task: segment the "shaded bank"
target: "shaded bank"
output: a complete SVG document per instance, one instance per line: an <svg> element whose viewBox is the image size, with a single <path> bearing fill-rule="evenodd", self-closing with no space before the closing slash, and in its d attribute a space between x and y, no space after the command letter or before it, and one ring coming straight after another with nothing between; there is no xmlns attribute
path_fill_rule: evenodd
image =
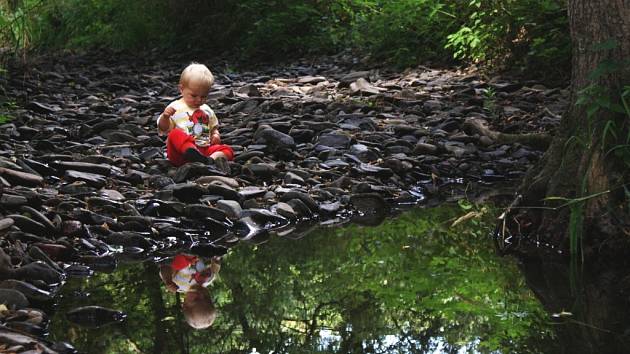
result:
<svg viewBox="0 0 630 354"><path fill-rule="evenodd" d="M565 257L560 257L556 254L543 253L536 256L525 257L520 265L528 285L545 308L551 315L558 341L563 344L553 353L624 353L630 344L630 325L627 314L630 309L628 298L630 291L630 280L625 269L616 259L602 264L587 262L579 269L571 268Z"/></svg>

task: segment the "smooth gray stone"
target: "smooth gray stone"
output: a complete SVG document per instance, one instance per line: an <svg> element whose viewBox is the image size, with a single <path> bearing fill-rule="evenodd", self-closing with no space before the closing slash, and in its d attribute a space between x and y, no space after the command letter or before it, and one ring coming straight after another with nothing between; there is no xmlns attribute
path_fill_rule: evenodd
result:
<svg viewBox="0 0 630 354"><path fill-rule="evenodd" d="M83 327L92 328L98 328L110 324L123 322L127 315L122 312L99 306L84 306L82 307L75 308L65 313L68 320Z"/></svg>
<svg viewBox="0 0 630 354"><path fill-rule="evenodd" d="M244 166L244 171L254 177L265 180L269 180L273 178L279 171L274 165L266 163L251 163Z"/></svg>
<svg viewBox="0 0 630 354"><path fill-rule="evenodd" d="M390 211L390 207L381 195L376 193L360 193L358 194L354 194L350 196L350 201L355 209L360 212L364 214L378 214L387 213Z"/></svg>
<svg viewBox="0 0 630 354"><path fill-rule="evenodd" d="M251 186L247 186L249 187L244 187L238 190L238 194L244 199L256 198L264 196L268 191L268 189L263 187Z"/></svg>
<svg viewBox="0 0 630 354"><path fill-rule="evenodd" d="M298 216L309 219L313 218L314 214L312 210L301 200L296 198L297 199L294 199L286 200L286 202Z"/></svg>
<svg viewBox="0 0 630 354"><path fill-rule="evenodd" d="M332 214L336 214L341 208L341 203L336 201L337 202L324 203L320 204L319 207L321 212L323 213Z"/></svg>
<svg viewBox="0 0 630 354"><path fill-rule="evenodd" d="M275 212L284 217L290 220L296 220L298 217L298 213L294 210L292 206L287 203L282 202L278 202L278 203L274 205L269 209L273 212Z"/></svg>
<svg viewBox="0 0 630 354"><path fill-rule="evenodd" d="M7 181L13 185L18 185L30 187L35 187L41 185L44 181L43 177L33 174L15 170L2 167L0 167L0 176L7 180Z"/></svg>
<svg viewBox="0 0 630 354"><path fill-rule="evenodd" d="M166 176L160 175L156 175L149 178L149 185L154 188L159 190L162 189L167 186L175 184L175 183L172 178Z"/></svg>
<svg viewBox="0 0 630 354"><path fill-rule="evenodd" d="M36 280L40 280L50 285L59 283L66 277L62 274L55 270L45 263L40 261L36 261L20 267L14 270L15 279L32 281Z"/></svg>
<svg viewBox="0 0 630 354"><path fill-rule="evenodd" d="M26 108L35 112L43 114L48 114L55 113L61 110L61 108L57 106L54 106L34 101L30 101L26 106Z"/></svg>
<svg viewBox="0 0 630 354"><path fill-rule="evenodd" d="M55 232L57 228L56 227L49 218L44 215L44 214L37 210L29 206L24 205L20 209L22 212L30 214L31 218L42 224L49 232Z"/></svg>
<svg viewBox="0 0 630 354"><path fill-rule="evenodd" d="M145 250L151 250L154 244L149 238L140 233L131 231L123 231L119 232L112 232L107 235L103 236L103 239L106 243L111 244L119 245L127 247L139 247Z"/></svg>
<svg viewBox="0 0 630 354"><path fill-rule="evenodd" d="M3 193L0 197L0 205L7 208L15 208L24 205L28 204L28 200L25 196L15 195Z"/></svg>
<svg viewBox="0 0 630 354"><path fill-rule="evenodd" d="M339 79L340 84L345 84L346 86L360 78L368 78L370 74L370 71L356 71L346 74Z"/></svg>
<svg viewBox="0 0 630 354"><path fill-rule="evenodd" d="M41 289L27 282L13 279L8 279L0 282L0 289L11 289L16 290L20 292L30 300L41 301L47 301L52 300L53 296L50 292Z"/></svg>
<svg viewBox="0 0 630 354"><path fill-rule="evenodd" d="M291 172L287 172L285 175L284 179L284 183L287 184L293 184L304 185L305 183L304 179L296 174Z"/></svg>
<svg viewBox="0 0 630 354"><path fill-rule="evenodd" d="M71 182L78 181L84 182L91 186L99 189L106 185L107 179L103 175L83 172L76 171L72 170L69 170L65 172L64 178Z"/></svg>
<svg viewBox="0 0 630 354"><path fill-rule="evenodd" d="M424 154L432 155L436 154L438 152L438 148L436 145L425 143L419 143L417 144L416 144L413 150L413 154L420 155L426 155Z"/></svg>
<svg viewBox="0 0 630 354"><path fill-rule="evenodd" d="M15 214L11 214L6 217L13 219L15 225L21 230L25 232L32 233L39 236L46 236L50 234L50 231L41 223L23 215Z"/></svg>
<svg viewBox="0 0 630 354"><path fill-rule="evenodd" d="M218 195L226 199L231 200L240 201L242 198L237 191L224 185L210 184L206 186L208 194Z"/></svg>
<svg viewBox="0 0 630 354"><path fill-rule="evenodd" d="M7 229L14 225L14 220L11 218L2 218L4 219L0 219L0 231Z"/></svg>
<svg viewBox="0 0 630 354"><path fill-rule="evenodd" d="M384 178L390 177L393 175L393 171L389 168L384 168L370 164L362 163L357 167L352 168L356 169L359 173L378 176L379 177L386 177Z"/></svg>
<svg viewBox="0 0 630 354"><path fill-rule="evenodd" d="M49 164L56 169L63 171L73 170L76 171L94 174L105 176L109 176L112 170L112 166L107 164L98 164L83 162L61 161L54 161Z"/></svg>
<svg viewBox="0 0 630 354"><path fill-rule="evenodd" d="M223 176L226 174L223 172L218 170L216 167L199 163L187 163L182 166L178 167L173 176L173 180L177 183L180 183L189 180L194 179L198 177L203 176L216 175Z"/></svg>
<svg viewBox="0 0 630 354"><path fill-rule="evenodd" d="M337 132L325 134L319 136L317 140L317 144L320 145L334 148L339 149L346 149L350 146L352 139L347 135L343 133Z"/></svg>
<svg viewBox="0 0 630 354"><path fill-rule="evenodd" d="M177 199L183 202L188 203L194 203L198 201L202 196L208 193L207 189L197 184L193 183L180 183L172 186L173 196Z"/></svg>
<svg viewBox="0 0 630 354"><path fill-rule="evenodd" d="M223 210L209 206L200 204L193 204L191 205L187 205L185 209L185 214L189 217L195 219L205 218L209 217L218 221L222 222L227 221L227 214Z"/></svg>
<svg viewBox="0 0 630 354"><path fill-rule="evenodd" d="M254 139L257 144L265 144L272 147L276 148L282 148L292 150L295 148L295 140L289 135L281 132L272 128L268 125L261 125L254 134Z"/></svg>
<svg viewBox="0 0 630 354"><path fill-rule="evenodd" d="M0 288L0 304L4 304L8 309L15 310L22 309L28 307L30 304L26 296L16 289L12 289Z"/></svg>
<svg viewBox="0 0 630 354"><path fill-rule="evenodd" d="M217 201L216 206L219 209L225 212L228 218L233 219L237 219L241 216L242 209L241 205L237 201L233 200L222 199L222 200Z"/></svg>
<svg viewBox="0 0 630 354"><path fill-rule="evenodd" d="M281 196L280 201L284 202L288 202L293 199L297 199L304 203L311 212L312 213L316 213L319 211L319 207L316 201L307 193L296 191L289 191Z"/></svg>

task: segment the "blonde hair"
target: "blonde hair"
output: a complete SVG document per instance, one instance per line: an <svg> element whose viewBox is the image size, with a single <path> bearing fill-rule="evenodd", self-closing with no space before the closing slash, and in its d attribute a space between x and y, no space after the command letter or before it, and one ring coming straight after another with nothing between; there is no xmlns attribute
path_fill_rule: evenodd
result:
<svg viewBox="0 0 630 354"><path fill-rule="evenodd" d="M205 85L209 88L214 84L214 78L211 72L205 65L193 62L184 69L181 74L180 79L180 85L187 87L190 82L194 82L201 83Z"/></svg>
<svg viewBox="0 0 630 354"><path fill-rule="evenodd" d="M187 323L192 327L196 329L202 329L210 327L217 317L217 311L213 303L208 290L197 285L189 291L195 292L199 295L192 298L185 296L182 306L182 312Z"/></svg>
<svg viewBox="0 0 630 354"><path fill-rule="evenodd" d="M203 329L207 328L211 326L215 320L217 315L217 310L211 305L209 306L199 306L194 309L184 308L183 312L185 319L189 326L195 329Z"/></svg>

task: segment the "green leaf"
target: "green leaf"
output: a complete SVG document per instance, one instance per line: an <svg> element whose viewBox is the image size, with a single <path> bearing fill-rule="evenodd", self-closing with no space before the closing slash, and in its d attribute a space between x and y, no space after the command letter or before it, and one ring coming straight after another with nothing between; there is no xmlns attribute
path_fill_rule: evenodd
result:
<svg viewBox="0 0 630 354"><path fill-rule="evenodd" d="M469 202L467 200L461 199L457 202L461 209L462 208L464 210L469 210L473 208L473 205Z"/></svg>

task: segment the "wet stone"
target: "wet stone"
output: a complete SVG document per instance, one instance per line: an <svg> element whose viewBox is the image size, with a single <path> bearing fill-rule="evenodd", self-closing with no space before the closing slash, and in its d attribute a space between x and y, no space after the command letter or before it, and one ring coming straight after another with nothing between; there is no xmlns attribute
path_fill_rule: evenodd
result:
<svg viewBox="0 0 630 354"><path fill-rule="evenodd" d="M6 168L0 166L0 176L6 180L13 185L17 185L33 187L37 186L42 184L44 180L41 176L34 174Z"/></svg>
<svg viewBox="0 0 630 354"><path fill-rule="evenodd" d="M0 288L0 303L4 304L8 308L13 310L26 308L30 304L26 296L18 290L9 288L9 289L4 288Z"/></svg>
<svg viewBox="0 0 630 354"><path fill-rule="evenodd" d="M171 186L173 192L173 196L177 199L183 202L188 203L193 203L199 200L203 195L208 193L207 189L197 184L193 183L182 183Z"/></svg>
<svg viewBox="0 0 630 354"><path fill-rule="evenodd" d="M151 176L149 179L149 185L154 188L157 189L162 189L170 185L176 184L175 183L172 178L165 176L159 175L155 175L157 176Z"/></svg>
<svg viewBox="0 0 630 354"><path fill-rule="evenodd" d="M188 217L195 218L204 218L208 217L220 221L227 221L227 214L221 209L199 204L195 204L191 205L186 205L185 212Z"/></svg>
<svg viewBox="0 0 630 354"><path fill-rule="evenodd" d="M255 142L260 144L260 143L277 148L283 148L293 150L295 146L295 142L293 138L289 135L276 130L271 127L267 125L261 125L256 131L254 135Z"/></svg>
<svg viewBox="0 0 630 354"><path fill-rule="evenodd" d="M28 202L27 198L23 196L18 195L2 194L0 197L0 205L6 208L12 209L27 204Z"/></svg>
<svg viewBox="0 0 630 354"><path fill-rule="evenodd" d="M265 188L250 186L251 187L246 187L239 189L238 194L238 195L244 199L256 198L264 196L267 192L268 190Z"/></svg>
<svg viewBox="0 0 630 354"><path fill-rule="evenodd" d="M12 218L3 218L5 219L0 219L0 231L2 231L8 229L12 226L13 226L15 222L14 221Z"/></svg>
<svg viewBox="0 0 630 354"><path fill-rule="evenodd" d="M105 164L97 164L80 162L60 161L55 161L51 163L50 162L50 166L58 170L65 171L72 170L80 172L84 172L92 174L96 174L104 176L109 176L112 170L112 166Z"/></svg>
<svg viewBox="0 0 630 354"><path fill-rule="evenodd" d="M0 282L0 289L11 289L16 290L23 294L27 299L37 301L49 301L53 299L53 295L48 291L42 290L31 284L24 281L17 280L13 279L8 279Z"/></svg>
<svg viewBox="0 0 630 354"><path fill-rule="evenodd" d="M18 268L14 270L15 279L33 281L40 280L48 284L57 284L66 277L61 273L52 268L44 262L37 261L25 265Z"/></svg>
<svg viewBox="0 0 630 354"><path fill-rule="evenodd" d="M224 212L225 212L226 216L231 219L235 219L239 218L242 211L242 207L241 206L237 201L231 200L222 200L224 199L217 201L216 207Z"/></svg>
<svg viewBox="0 0 630 354"><path fill-rule="evenodd" d="M387 213L390 208L388 204L380 194L374 193L362 193L360 194L354 194L350 197L350 201L355 209L360 212L364 214L378 214Z"/></svg>
<svg viewBox="0 0 630 354"><path fill-rule="evenodd" d="M102 188L107 183L107 179L104 176L97 174L69 170L65 172L64 179L70 182L80 181L84 182L90 186L97 188Z"/></svg>
<svg viewBox="0 0 630 354"><path fill-rule="evenodd" d="M294 210L292 206L288 204L283 202L279 202L271 207L270 210L277 213L282 216L290 220L296 220L298 217L298 213Z"/></svg>
<svg viewBox="0 0 630 354"><path fill-rule="evenodd" d="M234 189L225 185L214 184L210 184L206 186L208 194L217 195L222 197L225 199L231 200L238 201L242 199L241 195Z"/></svg>
<svg viewBox="0 0 630 354"><path fill-rule="evenodd" d="M66 313L67 320L84 327L93 328L97 328L115 323L119 323L125 320L126 316L123 312L99 306L84 306L82 307L74 308Z"/></svg>
<svg viewBox="0 0 630 354"><path fill-rule="evenodd" d="M32 233L39 236L45 236L49 234L47 228L41 223L26 216L17 214L12 214L7 216L13 220L15 226L16 226L21 230L27 232Z"/></svg>
<svg viewBox="0 0 630 354"><path fill-rule="evenodd" d="M351 142L351 138L345 134L339 133L330 133L322 135L317 139L317 143L320 145L335 148L344 149L348 148Z"/></svg>

